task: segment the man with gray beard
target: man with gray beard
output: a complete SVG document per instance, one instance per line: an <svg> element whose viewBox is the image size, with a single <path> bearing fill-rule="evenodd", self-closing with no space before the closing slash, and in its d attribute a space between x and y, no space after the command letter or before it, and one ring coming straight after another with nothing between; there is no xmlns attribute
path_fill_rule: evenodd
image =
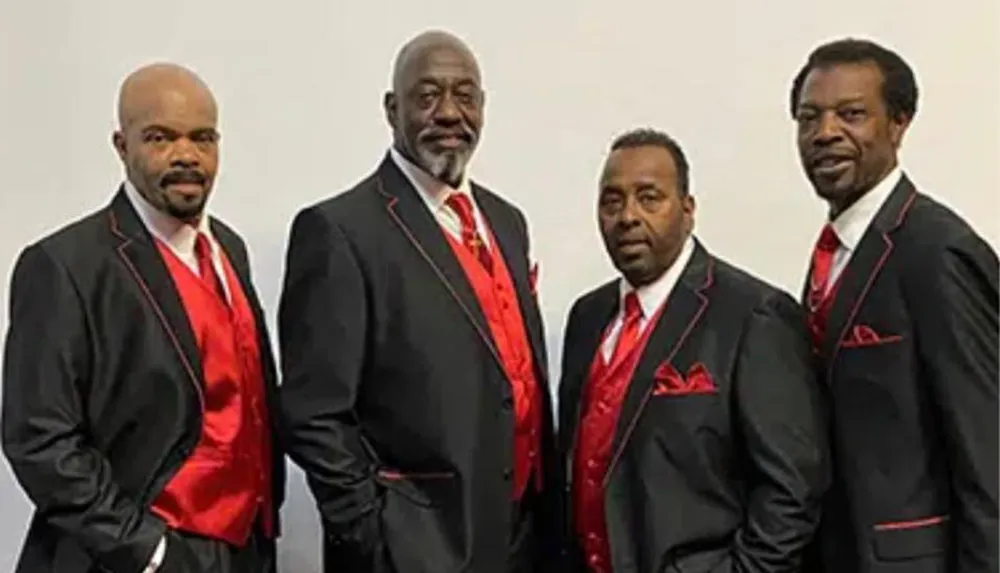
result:
<svg viewBox="0 0 1000 573"><path fill-rule="evenodd" d="M286 425L285 444L293 460L305 470L323 522L325 571L349 572L418 572L521 573L550 570L544 563L557 549L545 534L556 531L549 478L556 475L543 327L535 296L535 271L529 260L529 236L524 215L515 207L467 178L466 167L478 142L483 120L484 95L477 60L462 40L441 31L424 32L406 44L395 61L392 90L383 98L386 118L393 131L393 145L376 171L354 188L300 211L292 225L279 318L283 373L281 399Z"/></svg>

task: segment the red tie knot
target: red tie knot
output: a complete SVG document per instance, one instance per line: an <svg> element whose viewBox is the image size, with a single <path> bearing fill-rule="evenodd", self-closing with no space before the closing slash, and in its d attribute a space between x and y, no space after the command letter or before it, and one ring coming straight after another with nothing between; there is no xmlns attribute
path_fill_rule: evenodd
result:
<svg viewBox="0 0 1000 573"><path fill-rule="evenodd" d="M210 259L212 251L211 244L207 236L204 232L199 232L196 237L194 247L196 256L200 259Z"/></svg>
<svg viewBox="0 0 1000 573"><path fill-rule="evenodd" d="M840 247L841 243L837 234L832 225L828 223L823 227L815 248L819 251L830 253L834 253Z"/></svg>
<svg viewBox="0 0 1000 573"><path fill-rule="evenodd" d="M469 197L463 193L455 192L449 195L445 200L445 204L451 208L457 215L463 227L474 229L476 228L472 203Z"/></svg>
<svg viewBox="0 0 1000 573"><path fill-rule="evenodd" d="M623 322L627 323L628 322L637 320L642 318L643 312L636 292L634 290L627 293L623 302Z"/></svg>

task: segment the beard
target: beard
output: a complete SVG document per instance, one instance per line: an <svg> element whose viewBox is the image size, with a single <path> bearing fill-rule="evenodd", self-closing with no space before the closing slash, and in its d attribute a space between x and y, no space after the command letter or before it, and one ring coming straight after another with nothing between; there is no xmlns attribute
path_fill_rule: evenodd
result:
<svg viewBox="0 0 1000 573"><path fill-rule="evenodd" d="M419 146L417 154L421 164L433 177L453 187L457 187L462 180L469 158L469 152L465 150L454 150L436 153L423 146Z"/></svg>

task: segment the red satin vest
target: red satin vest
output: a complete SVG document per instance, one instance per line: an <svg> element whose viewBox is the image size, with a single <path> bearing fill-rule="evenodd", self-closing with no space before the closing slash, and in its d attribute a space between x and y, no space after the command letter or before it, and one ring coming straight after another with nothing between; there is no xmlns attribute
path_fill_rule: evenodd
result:
<svg viewBox="0 0 1000 573"><path fill-rule="evenodd" d="M165 520L169 527L243 546L252 532L255 520L260 519L264 535L273 536L271 505L271 445L258 334L254 314L237 277L223 251L224 279L231 295L229 307L164 244L156 242L179 292L199 349L205 383L200 398L203 407L201 437L194 450L153 503L151 510Z"/></svg>
<svg viewBox="0 0 1000 573"><path fill-rule="evenodd" d="M603 336L594 358L581 398L581 416L578 429L573 472L573 511L575 526L589 571L593 573L612 573L605 513L603 480L611 461L613 441L621 411L627 392L649 337L659 321L661 310L650 318L631 352L611 369L605 362L602 349L608 333Z"/></svg>
<svg viewBox="0 0 1000 573"><path fill-rule="evenodd" d="M542 413L542 398L536 376L533 356L514 286L504 259L498 248L496 239L487 228L490 238L490 249L493 260L493 276L486 272L479 260L463 245L446 232L446 237L471 284L486 318L493 341L503 364L514 400L515 422L513 484L512 498L520 500L527 487L530 476L534 470L536 489L541 490L542 476L539 454Z"/></svg>

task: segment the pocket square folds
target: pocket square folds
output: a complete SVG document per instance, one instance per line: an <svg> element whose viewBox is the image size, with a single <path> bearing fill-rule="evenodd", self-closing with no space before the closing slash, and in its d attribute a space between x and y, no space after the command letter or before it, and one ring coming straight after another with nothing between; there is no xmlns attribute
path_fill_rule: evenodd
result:
<svg viewBox="0 0 1000 573"><path fill-rule="evenodd" d="M847 348L879 345L898 341L903 339L901 335L890 335L880 334L871 327L863 324L858 324L853 327L845 338L843 342L842 346Z"/></svg>
<svg viewBox="0 0 1000 573"><path fill-rule="evenodd" d="M688 370L686 375L682 375L673 365L665 362L657 368L654 374L655 386L653 392L655 396L666 395L707 394L717 392L717 386L704 364L699 362L692 365Z"/></svg>

